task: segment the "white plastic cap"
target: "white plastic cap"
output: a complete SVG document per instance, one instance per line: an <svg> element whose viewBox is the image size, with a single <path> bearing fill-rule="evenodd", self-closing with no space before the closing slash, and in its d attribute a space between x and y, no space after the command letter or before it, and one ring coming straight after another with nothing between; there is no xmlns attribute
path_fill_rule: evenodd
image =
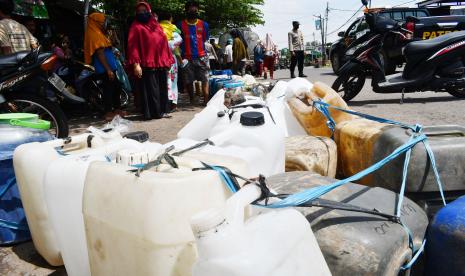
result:
<svg viewBox="0 0 465 276"><path fill-rule="evenodd" d="M213 229L222 224L226 221L226 213L224 208L217 208L201 212L197 214L192 217L190 222L193 232L196 237L202 233Z"/></svg>

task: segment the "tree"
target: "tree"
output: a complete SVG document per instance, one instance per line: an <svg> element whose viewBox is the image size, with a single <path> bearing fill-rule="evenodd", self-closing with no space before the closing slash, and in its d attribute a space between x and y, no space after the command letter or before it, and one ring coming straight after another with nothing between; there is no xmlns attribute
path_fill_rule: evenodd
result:
<svg viewBox="0 0 465 276"><path fill-rule="evenodd" d="M214 34L235 27L247 27L259 25L264 23L262 13L258 7L264 3L264 0L198 0L201 4L201 17L205 19L210 24L210 28ZM110 14L115 18L123 22L130 16L134 14L134 7L138 0L128 0L124 1L118 0L92 0L92 4L102 8L106 13ZM155 13L161 10L171 12L176 20L181 20L184 16L184 10L185 0L147 0L151 4L152 8Z"/></svg>

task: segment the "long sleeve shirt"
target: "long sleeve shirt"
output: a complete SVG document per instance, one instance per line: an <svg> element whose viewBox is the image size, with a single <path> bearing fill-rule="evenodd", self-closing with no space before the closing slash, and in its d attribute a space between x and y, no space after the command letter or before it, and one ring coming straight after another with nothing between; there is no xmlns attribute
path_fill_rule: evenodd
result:
<svg viewBox="0 0 465 276"><path fill-rule="evenodd" d="M292 31L288 33L289 51L303 51L305 50L303 34L300 30L294 31L293 29Z"/></svg>

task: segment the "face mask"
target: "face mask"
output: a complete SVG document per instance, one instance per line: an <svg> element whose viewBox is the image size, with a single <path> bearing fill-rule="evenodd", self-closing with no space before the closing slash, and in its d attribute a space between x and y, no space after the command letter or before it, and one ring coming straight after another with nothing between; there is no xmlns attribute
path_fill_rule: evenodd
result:
<svg viewBox="0 0 465 276"><path fill-rule="evenodd" d="M151 16L151 13L149 12L146 12L142 13L137 13L136 16L136 20L142 23L146 23L150 20Z"/></svg>
<svg viewBox="0 0 465 276"><path fill-rule="evenodd" d="M187 16L188 19L197 19L198 17L198 12L196 11L188 11Z"/></svg>

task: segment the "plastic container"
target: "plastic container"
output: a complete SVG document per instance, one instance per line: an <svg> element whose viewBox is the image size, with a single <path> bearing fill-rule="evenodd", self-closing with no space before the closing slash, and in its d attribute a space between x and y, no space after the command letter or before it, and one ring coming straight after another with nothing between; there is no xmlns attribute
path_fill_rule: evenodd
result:
<svg viewBox="0 0 465 276"><path fill-rule="evenodd" d="M465 257L464 253L465 247L465 197L461 197L443 208L437 213L429 228L427 234L425 275L465 275Z"/></svg>
<svg viewBox="0 0 465 276"><path fill-rule="evenodd" d="M110 143L96 149L88 150L85 155L72 155L57 159L50 164L44 178L44 190L48 213L64 263L68 275L73 276L83 276L90 275L90 270L87 245L85 235L84 219L82 213L82 204L84 184L88 168L91 162L98 161L107 162L111 160L127 165L135 165L146 164L154 158L154 155L161 151L161 145L153 143L140 143L130 139L123 139ZM67 182L62 180L67 178Z"/></svg>
<svg viewBox="0 0 465 276"><path fill-rule="evenodd" d="M347 211L313 207L298 208L309 221L328 265L333 275L398 275L401 267L411 259L412 255L405 229L399 224L376 215ZM320 201L327 200L346 203L372 210L374 209L387 214L394 214L396 210L398 195L388 190L378 187L372 188L356 184L346 184L322 196ZM337 180L305 172L292 172L271 177L267 179L268 186L282 193L294 193L302 190L321 185L327 185ZM404 198L401 215L402 220L412 233L414 245L419 248L423 241L428 222L426 214L420 207L408 198ZM407 275L410 271L404 271Z"/></svg>
<svg viewBox="0 0 465 276"><path fill-rule="evenodd" d="M460 196L465 194L465 127L450 125L446 126L423 127L423 133L427 135L429 143L436 159L436 163L443 186L443 188L449 201L453 200ZM413 148L409 165L406 190L411 198L417 201L422 206L432 215L443 205L438 192L439 190L428 156L423 144L420 143ZM395 149L408 141L411 135L411 131L396 127L385 130L378 138L374 146L373 153L373 159L375 162L383 158ZM394 160L373 174L373 182L382 187L395 191L399 191L401 183L404 157Z"/></svg>
<svg viewBox="0 0 465 276"><path fill-rule="evenodd" d="M190 222L196 239L199 257L193 269L193 276L231 276L239 275L244 276L303 275L331 275L328 267L308 222L297 210L291 208L272 210L255 207L258 214L247 219L244 218L245 208L262 195L260 189L254 185L247 185L229 199L224 207L209 210L195 215Z"/></svg>
<svg viewBox="0 0 465 276"><path fill-rule="evenodd" d="M35 247L41 256L51 265L56 266L63 265L63 262L55 234L51 224L46 204L43 180L49 165L55 160L63 158L67 155L86 155L89 149L102 146L111 141L122 140L121 134L116 132L112 133L106 133L107 137L103 139L100 135L90 133L75 136L65 139L59 139L42 143L34 143L24 144L15 149L13 162L19 190L23 200L23 204L33 241Z"/></svg>
<svg viewBox="0 0 465 276"><path fill-rule="evenodd" d="M190 216L202 211L222 206L231 194L217 172L209 170L191 170L204 167L199 160L212 165L224 166L239 174L245 174L247 168L245 163L236 158L191 152L180 158L175 158L180 168L174 169L165 164L141 173L140 177L129 171L130 167L104 162L94 162L89 167L84 190L83 207L87 242L92 275L191 275L192 267L197 257L195 238L190 227Z"/></svg>
<svg viewBox="0 0 465 276"><path fill-rule="evenodd" d="M312 106L313 100L319 99L331 105L346 109L348 109L347 105L341 97L330 87L320 82L316 82L313 86L311 90L306 92L301 95L295 95L287 100L291 111L309 135L331 137L331 132L327 125L327 118ZM330 109L330 113L336 124L338 124L344 121L352 120L355 117L351 115L338 110Z"/></svg>
<svg viewBox="0 0 465 276"><path fill-rule="evenodd" d="M46 130L50 127L50 123L46 121L38 120L38 116L34 114L18 113L9 113L7 114L0 114L0 245L6 245L18 243L31 239L30 232L27 223L21 199L16 182L15 173L13 167L13 153L16 147L25 143L47 141L53 138Z"/></svg>
<svg viewBox="0 0 465 276"><path fill-rule="evenodd" d="M231 76L233 75L232 70L228 69L224 70L214 70L212 71L212 75L216 76L219 75L226 75Z"/></svg>
<svg viewBox="0 0 465 276"><path fill-rule="evenodd" d="M290 83L283 81L279 81L267 96L266 101L267 106L268 106L273 117L276 122L284 132L285 137L303 135L307 134L305 130L293 114L287 102L286 97L286 91Z"/></svg>
<svg viewBox="0 0 465 276"><path fill-rule="evenodd" d="M347 121L337 124L334 138L338 146L338 159L339 161L338 168L340 175L347 177L351 176L367 168L373 164L374 159L373 152L375 144L382 133L393 126L359 118L349 121ZM358 183L373 186L378 183L373 181L373 174L371 174L358 181ZM382 157L383 158L391 153L391 152ZM402 170L400 170L400 174L402 174Z"/></svg>
<svg viewBox="0 0 465 276"><path fill-rule="evenodd" d="M295 171L307 171L330 177L335 177L337 166L337 147L334 141L326 137L316 137L305 135L303 136L299 136L287 137L285 142L286 154L286 160L285 162L286 172Z"/></svg>
<svg viewBox="0 0 465 276"><path fill-rule="evenodd" d="M219 149L214 149L216 153L237 157L247 162L250 172L256 176L260 174L267 176L284 172L285 168L285 159L284 136L283 132L278 126L274 124L268 112L262 113L264 109L255 109L249 107L245 108L240 108L230 119L227 115L222 117L207 137L198 140L188 139L179 139L183 141L174 141L165 146L175 145L179 150L188 148L207 138ZM198 150L207 152L209 148L202 148ZM261 112L253 110L260 110Z"/></svg>
<svg viewBox="0 0 465 276"><path fill-rule="evenodd" d="M341 123L336 127L335 140L338 145L339 171L343 176L348 177L368 167L387 156L397 148L408 142L412 134L411 130L361 119ZM423 127L423 133L427 135L429 143L433 152L446 196L448 201L453 200L465 193L465 128L458 126ZM443 205L438 192L439 190L424 144L420 143L413 148L411 155L407 177L406 191L409 197L414 200L427 211L430 217ZM358 182L370 186L379 186L396 192L400 190L405 155L395 159L385 166L368 176Z"/></svg>

